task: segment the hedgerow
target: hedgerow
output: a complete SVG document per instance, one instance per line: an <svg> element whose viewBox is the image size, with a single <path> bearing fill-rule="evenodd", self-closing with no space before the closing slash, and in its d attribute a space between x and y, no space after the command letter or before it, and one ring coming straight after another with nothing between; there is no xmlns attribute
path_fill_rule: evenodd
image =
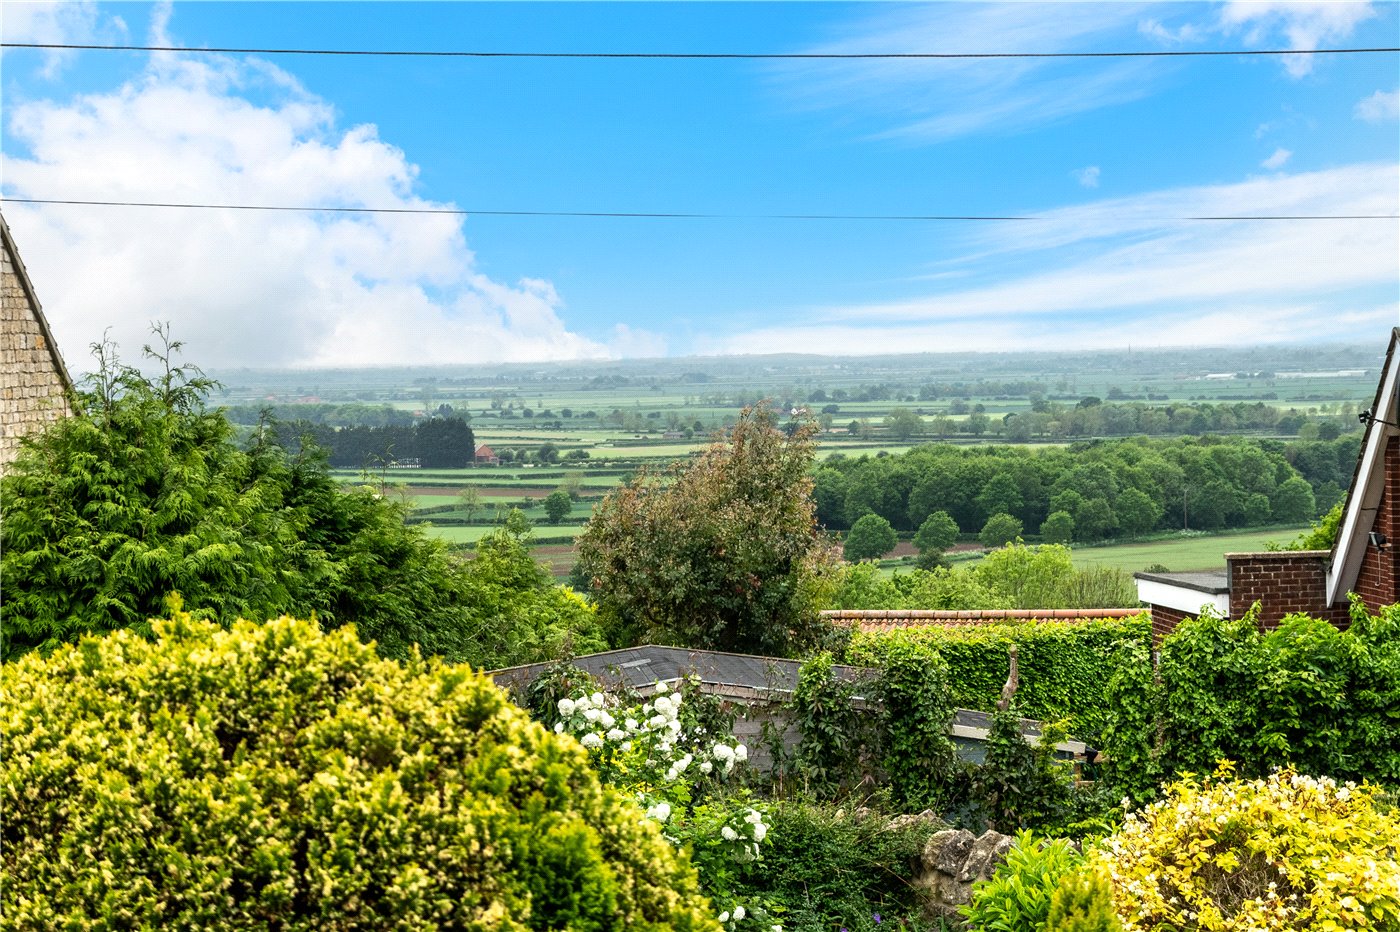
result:
<svg viewBox="0 0 1400 932"><path fill-rule="evenodd" d="M1021 683L1015 698L1023 715L1047 721L1067 721L1071 735L1093 742L1098 739L1109 719L1108 681L1137 646L1150 644L1150 624L1146 616L1075 623L1040 621L954 629L930 627L854 635L846 651L846 661L858 665L885 666L893 651L912 651L926 658L939 657L947 666L953 704L961 708L993 710L1009 672L1008 645L1017 644Z"/></svg>
<svg viewBox="0 0 1400 932"><path fill-rule="evenodd" d="M314 623L284 617L261 625L241 620L226 630L181 613L154 624L153 641L124 630L4 665L3 744L3 915L12 928L343 929L717 928L693 870L632 801L601 785L577 741L548 733L470 669L411 659L403 663L381 659L348 628L322 634Z"/></svg>
<svg viewBox="0 0 1400 932"><path fill-rule="evenodd" d="M1155 676L1145 650L1120 670L1107 691L1113 714L1105 738L1113 780L1140 802L1155 797L1157 784L1185 771L1208 772L1220 758L1235 760L1243 776L1261 776L1286 763L1303 773L1400 786L1400 606L1387 606L1374 615L1354 601L1350 627L1345 630L1306 615L1289 615L1273 630L1261 631L1253 612L1235 621L1208 614L1183 622L1163 642Z"/></svg>

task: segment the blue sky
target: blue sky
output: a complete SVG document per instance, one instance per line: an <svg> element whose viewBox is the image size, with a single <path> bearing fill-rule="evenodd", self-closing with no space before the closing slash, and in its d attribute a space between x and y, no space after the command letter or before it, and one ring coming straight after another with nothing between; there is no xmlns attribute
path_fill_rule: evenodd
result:
<svg viewBox="0 0 1400 932"><path fill-rule="evenodd" d="M463 60L5 50L0 66L5 197L544 211L698 212L741 217L695 220L277 214L6 204L4 210L69 360L106 330L133 349L150 319L169 320L195 360L212 365L350 365L776 352L875 353L1355 340L1381 343L1400 309L1400 221L1182 222L1178 217L1230 214L1394 214L1400 211L1400 58L1393 54L1273 58L902 61ZM681 52L991 52L1296 48L1400 45L1396 3L1045 4L59 3L8 2L0 26L6 41L199 46ZM1017 224L754 220L753 214L1034 215Z"/></svg>

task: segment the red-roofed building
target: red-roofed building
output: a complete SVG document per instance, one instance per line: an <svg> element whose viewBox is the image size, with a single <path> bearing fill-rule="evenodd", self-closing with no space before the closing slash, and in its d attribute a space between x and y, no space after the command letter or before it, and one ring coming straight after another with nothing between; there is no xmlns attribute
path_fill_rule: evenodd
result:
<svg viewBox="0 0 1400 932"><path fill-rule="evenodd" d="M1134 608L1116 609L1001 609L945 610L894 609L886 610L830 610L822 612L823 618L839 626L851 627L864 632L873 632L922 627L962 628L1041 621L1072 623L1083 623L1096 620L1125 618L1144 614L1146 610Z"/></svg>
<svg viewBox="0 0 1400 932"><path fill-rule="evenodd" d="M500 458L487 444L479 444L475 451L473 461L474 465L486 465L495 466L500 465Z"/></svg>

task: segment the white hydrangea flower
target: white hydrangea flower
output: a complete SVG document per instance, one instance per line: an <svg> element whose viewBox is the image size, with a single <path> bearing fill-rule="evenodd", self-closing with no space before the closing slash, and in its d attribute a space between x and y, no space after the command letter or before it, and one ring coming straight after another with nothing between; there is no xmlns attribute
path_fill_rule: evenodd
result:
<svg viewBox="0 0 1400 932"><path fill-rule="evenodd" d="M569 698L563 698L558 701L558 710L561 715L566 717L572 715L575 709L575 704L573 700Z"/></svg>
<svg viewBox="0 0 1400 932"><path fill-rule="evenodd" d="M604 728L611 728L615 725L616 720L612 715L605 711L600 711L599 719Z"/></svg>
<svg viewBox="0 0 1400 932"><path fill-rule="evenodd" d="M730 915L729 911L724 911L719 915L718 920L721 923L725 923L729 921Z"/></svg>
<svg viewBox="0 0 1400 932"><path fill-rule="evenodd" d="M606 738L610 741L621 741L625 736L625 732L616 728L611 728L606 734Z"/></svg>
<svg viewBox="0 0 1400 932"><path fill-rule="evenodd" d="M664 694L668 692L669 688L665 682L657 681L655 688L655 692L658 694Z"/></svg>
<svg viewBox="0 0 1400 932"><path fill-rule="evenodd" d="M580 739L582 745L587 748L594 749L601 747L603 743L603 739L598 734L590 732Z"/></svg>
<svg viewBox="0 0 1400 932"><path fill-rule="evenodd" d="M711 773L713 769L713 764L709 761L703 761L699 766L699 768L702 773L707 775Z"/></svg>
<svg viewBox="0 0 1400 932"><path fill-rule="evenodd" d="M734 753L733 749L726 745L722 744L716 744L712 750L712 754L715 759L719 761L723 761L732 760Z"/></svg>
<svg viewBox="0 0 1400 932"><path fill-rule="evenodd" d="M595 708L589 708L584 713L585 719L590 722L597 722L599 719L601 714L599 710Z"/></svg>
<svg viewBox="0 0 1400 932"><path fill-rule="evenodd" d="M624 720L624 727L627 732L636 732L639 722L634 718L629 717Z"/></svg>
<svg viewBox="0 0 1400 932"><path fill-rule="evenodd" d="M741 743L735 746L734 751L734 759L741 762L747 760L748 756L748 752L746 746Z"/></svg>
<svg viewBox="0 0 1400 932"><path fill-rule="evenodd" d="M603 694L600 692L595 692L591 697L591 701L594 706L601 708L605 702Z"/></svg>
<svg viewBox="0 0 1400 932"><path fill-rule="evenodd" d="M761 822L754 824L753 835L755 842L761 843L766 836L768 826Z"/></svg>
<svg viewBox="0 0 1400 932"><path fill-rule="evenodd" d="M762 821L762 816L758 811L750 807L744 818L745 821L752 824L758 823Z"/></svg>
<svg viewBox="0 0 1400 932"><path fill-rule="evenodd" d="M741 905L735 907L733 914L733 919L736 921L740 921L746 916L746 909Z"/></svg>
<svg viewBox="0 0 1400 932"><path fill-rule="evenodd" d="M646 817L665 823L671 815L671 806L666 801L660 801L646 810Z"/></svg>
<svg viewBox="0 0 1400 932"><path fill-rule="evenodd" d="M722 827L721 832L722 837L727 841L735 841L738 837L737 832L728 825Z"/></svg>
<svg viewBox="0 0 1400 932"><path fill-rule="evenodd" d="M557 722L553 727L554 732L557 734L562 734L564 730L564 726L562 722Z"/></svg>
<svg viewBox="0 0 1400 932"><path fill-rule="evenodd" d="M632 750L632 741L628 740L622 743L621 747L624 752L628 752Z"/></svg>

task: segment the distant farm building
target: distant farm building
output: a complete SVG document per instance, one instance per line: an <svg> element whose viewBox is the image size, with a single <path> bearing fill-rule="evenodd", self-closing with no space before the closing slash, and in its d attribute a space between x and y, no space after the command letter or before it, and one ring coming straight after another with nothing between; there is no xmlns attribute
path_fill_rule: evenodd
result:
<svg viewBox="0 0 1400 932"><path fill-rule="evenodd" d="M0 285L0 471L18 455L21 437L40 429L47 423L72 413L70 399L73 385L4 217L0 214L0 237L3 241L3 262Z"/></svg>
<svg viewBox="0 0 1400 932"><path fill-rule="evenodd" d="M477 445L472 462L476 465L484 465L495 466L500 465L500 457L486 444Z"/></svg>
<svg viewBox="0 0 1400 932"><path fill-rule="evenodd" d="M1396 353L1400 330L1393 329L1374 403L1361 417L1365 424L1364 438L1336 540L1331 550L1224 554L1226 568L1210 573L1135 573L1140 600L1151 605L1154 635L1165 636L1184 618L1197 616L1207 607L1225 617L1240 618L1257 602L1260 607L1259 622L1266 627L1275 627L1286 614L1305 612L1344 628L1349 624L1349 593L1356 593L1371 611L1400 600L1400 417L1400 357Z"/></svg>

